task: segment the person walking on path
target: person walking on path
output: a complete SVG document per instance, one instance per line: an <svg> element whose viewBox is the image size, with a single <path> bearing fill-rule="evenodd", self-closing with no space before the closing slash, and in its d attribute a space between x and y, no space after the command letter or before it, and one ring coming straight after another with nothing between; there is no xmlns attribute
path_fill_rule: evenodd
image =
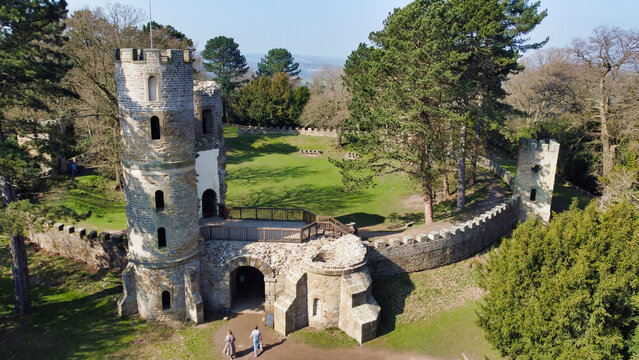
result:
<svg viewBox="0 0 639 360"><path fill-rule="evenodd" d="M231 331L232 330L228 330L225 339L225 343L223 351L223 354L228 355L229 359L233 359L235 355L236 350L235 347L235 338Z"/></svg>
<svg viewBox="0 0 639 360"><path fill-rule="evenodd" d="M250 334L249 338L252 338L254 347L254 353L255 357L258 357L258 348L261 347L262 337L261 333L258 329L258 326L256 325L254 330Z"/></svg>

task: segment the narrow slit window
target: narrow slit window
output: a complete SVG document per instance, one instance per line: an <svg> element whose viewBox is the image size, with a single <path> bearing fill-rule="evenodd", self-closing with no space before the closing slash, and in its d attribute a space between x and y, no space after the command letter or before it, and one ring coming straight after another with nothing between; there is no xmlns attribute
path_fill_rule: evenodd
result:
<svg viewBox="0 0 639 360"><path fill-rule="evenodd" d="M164 211L165 206L164 199L163 191L159 190L155 192L155 198L156 212L159 212Z"/></svg>
<svg viewBox="0 0 639 360"><path fill-rule="evenodd" d="M202 113L202 120L203 134L212 134L213 132L212 128L213 128L213 121L212 111L210 110L204 110Z"/></svg>
<svg viewBox="0 0 639 360"><path fill-rule="evenodd" d="M319 315L319 314L321 311L321 303L319 299L315 298L313 301L313 308L312 315L315 316Z"/></svg>
<svg viewBox="0 0 639 360"><path fill-rule="evenodd" d="M536 191L537 193L536 189L532 188L534 189L531 189L530 197L530 201L535 201L536 199Z"/></svg>
<svg viewBox="0 0 639 360"><path fill-rule="evenodd" d="M158 99L158 85L157 78L154 76L150 76L148 79L148 100L151 101L157 101Z"/></svg>
<svg viewBox="0 0 639 360"><path fill-rule="evenodd" d="M161 138L160 130L160 122L158 117L157 116L153 116L150 120L151 126L151 136L152 140L156 140Z"/></svg>
<svg viewBox="0 0 639 360"><path fill-rule="evenodd" d="M162 294L162 309L165 310L169 310L171 307L171 296L169 291L163 291Z"/></svg>
<svg viewBox="0 0 639 360"><path fill-rule="evenodd" d="M157 229L158 243L158 248L163 248L167 246L166 232L165 228L161 227Z"/></svg>

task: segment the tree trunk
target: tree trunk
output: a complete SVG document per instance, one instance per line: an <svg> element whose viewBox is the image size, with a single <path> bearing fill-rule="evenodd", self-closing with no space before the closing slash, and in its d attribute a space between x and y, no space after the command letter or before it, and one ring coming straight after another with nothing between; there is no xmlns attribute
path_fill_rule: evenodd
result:
<svg viewBox="0 0 639 360"><path fill-rule="evenodd" d="M14 284L15 306L14 311L16 314L23 315L31 312L31 306L29 289L28 284L28 272L26 250L23 236L19 235L13 235L10 231L9 233L11 239L12 267L12 271L14 279Z"/></svg>
<svg viewBox="0 0 639 360"><path fill-rule="evenodd" d="M601 129L602 152L603 158L603 170L602 175L606 176L610 174L614 165L614 157L610 142L610 135L608 127L608 120L607 116L608 112L608 99L605 93L605 80L602 76L599 83L600 91L600 99L599 101Z"/></svg>
<svg viewBox="0 0 639 360"><path fill-rule="evenodd" d="M467 126L463 123L460 129L460 152L458 160L458 182L457 205L458 210L464 209L465 205L465 198L466 182L465 177L466 173L465 164L466 146L467 130Z"/></svg>
<svg viewBox="0 0 639 360"><path fill-rule="evenodd" d="M432 189L430 185L426 185L425 187L424 185L424 214L425 224L429 224L433 223L433 194Z"/></svg>
<svg viewBox="0 0 639 360"><path fill-rule="evenodd" d="M450 194L450 186L448 178L448 172L444 170L443 187L444 199L447 199Z"/></svg>
<svg viewBox="0 0 639 360"><path fill-rule="evenodd" d="M224 96L222 99L222 122L223 124L230 123L227 118L227 113L228 101Z"/></svg>
<svg viewBox="0 0 639 360"><path fill-rule="evenodd" d="M28 273L27 260L24 239L21 235L15 235L9 230L11 252L12 256L12 271L14 279L14 285L15 305L14 312L21 315L31 311L31 305L28 284ZM0 189L2 197L2 202L6 205L16 200L16 194L10 179L7 175L0 174ZM0 128L0 143L4 141L1 126Z"/></svg>
<svg viewBox="0 0 639 360"><path fill-rule="evenodd" d="M474 137L473 142L474 140L473 154L471 162L471 171L469 183L469 186L473 186L476 182L477 170L477 165L480 149L480 125L479 121L475 124L474 133Z"/></svg>

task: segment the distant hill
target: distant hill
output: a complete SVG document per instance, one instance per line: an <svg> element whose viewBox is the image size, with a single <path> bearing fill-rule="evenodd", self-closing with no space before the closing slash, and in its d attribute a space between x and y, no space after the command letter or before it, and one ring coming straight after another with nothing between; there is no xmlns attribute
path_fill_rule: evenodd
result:
<svg viewBox="0 0 639 360"><path fill-rule="evenodd" d="M337 66L341 67L344 65L345 59L332 58L319 56L307 55L293 54L295 61L299 63L301 71L300 76L302 83L311 81L314 74L316 72L325 66ZM252 53L250 54L244 54L245 56L251 72L257 71L257 65L261 58L265 56L265 54L256 54Z"/></svg>

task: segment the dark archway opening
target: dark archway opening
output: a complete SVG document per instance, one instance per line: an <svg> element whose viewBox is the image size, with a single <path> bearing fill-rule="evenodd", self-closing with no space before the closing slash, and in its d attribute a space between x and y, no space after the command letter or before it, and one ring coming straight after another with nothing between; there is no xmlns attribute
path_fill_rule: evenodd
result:
<svg viewBox="0 0 639 360"><path fill-rule="evenodd" d="M231 274L230 282L231 288L231 305L234 311L253 310L263 310L263 305L265 298L265 286L263 274L257 268L246 266L242 266L234 270Z"/></svg>
<svg viewBox="0 0 639 360"><path fill-rule="evenodd" d="M205 218L215 216L217 215L217 208L216 194L213 190L209 189L203 193L202 198L202 217Z"/></svg>

